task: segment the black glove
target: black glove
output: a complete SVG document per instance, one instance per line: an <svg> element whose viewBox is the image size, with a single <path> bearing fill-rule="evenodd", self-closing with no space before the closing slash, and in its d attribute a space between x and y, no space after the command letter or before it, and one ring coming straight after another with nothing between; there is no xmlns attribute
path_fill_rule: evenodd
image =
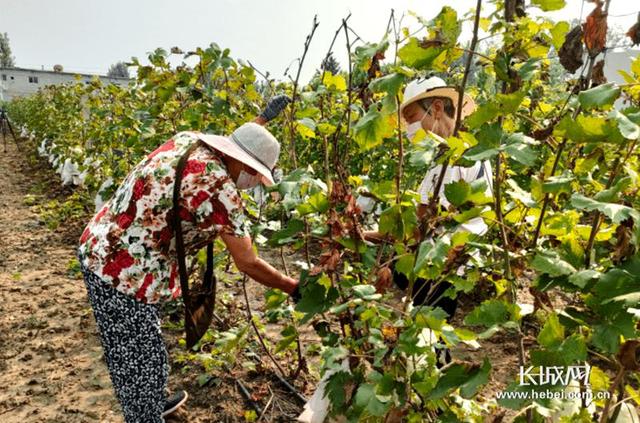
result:
<svg viewBox="0 0 640 423"><path fill-rule="evenodd" d="M282 94L272 98L268 103L264 111L260 115L266 122L270 121L277 117L292 100L290 97L284 94Z"/></svg>
<svg viewBox="0 0 640 423"><path fill-rule="evenodd" d="M294 289L290 294L290 297L294 302L296 305L301 299L301 294L299 290L299 286L301 285L297 285Z"/></svg>

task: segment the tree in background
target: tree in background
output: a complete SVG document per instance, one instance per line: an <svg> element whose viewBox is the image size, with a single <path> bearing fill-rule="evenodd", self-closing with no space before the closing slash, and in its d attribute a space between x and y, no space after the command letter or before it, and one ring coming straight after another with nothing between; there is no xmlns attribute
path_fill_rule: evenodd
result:
<svg viewBox="0 0 640 423"><path fill-rule="evenodd" d="M0 33L0 67L8 68L16 66L14 62L15 58L12 56L11 47L10 49L8 34L5 32L4 34Z"/></svg>
<svg viewBox="0 0 640 423"><path fill-rule="evenodd" d="M331 72L333 75L337 75L340 71L340 66L336 59L334 57L332 52L330 52L325 58L322 63L322 68L323 68L327 71Z"/></svg>
<svg viewBox="0 0 640 423"><path fill-rule="evenodd" d="M129 73L128 68L125 62L120 61L110 66L109 71L108 69L107 76L110 77L115 77L128 78L130 77Z"/></svg>

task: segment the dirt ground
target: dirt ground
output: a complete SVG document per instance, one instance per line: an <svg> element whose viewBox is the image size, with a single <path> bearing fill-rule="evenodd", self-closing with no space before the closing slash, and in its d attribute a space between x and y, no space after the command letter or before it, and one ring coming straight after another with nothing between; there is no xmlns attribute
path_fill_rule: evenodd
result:
<svg viewBox="0 0 640 423"><path fill-rule="evenodd" d="M45 163L25 157L10 143L7 152L0 155L0 422L123 422L114 396L95 325L82 280L68 268L86 217L67 222L55 231L48 229L34 210L33 201L25 201L27 196L42 205L54 195L65 197L70 191L60 193L58 176ZM204 384L200 378L205 372L200 364L179 360L186 350L177 344L183 332L171 328L170 318L163 321L165 339L171 359L170 390L186 389L190 395L188 406L168 422L226 422L245 421L244 412L253 409L240 390L238 380L246 386L254 400L262 406L271 404L264 416L266 421L293 421L302 404L274 378L274 367L263 353L254 358L255 366L235 366L233 371L214 371ZM491 380L480 394L490 400L518 371L518 351L516 339L500 333L490 340L482 342L482 349L458 348L452 352L455 359L479 362L488 354L493 365ZM223 288L234 299L218 311L234 323L247 320L240 283L232 281ZM263 288L251 281L248 290L254 312L263 312ZM314 377L305 376L293 382L299 392L309 397L313 393ZM303 349L317 342L309 326L302 333ZM266 325L266 336L275 344L280 327ZM279 254L270 250L264 257L278 268ZM473 307L473 298L462 299L460 308L466 311ZM253 351L262 352L252 333ZM287 372L293 369L292 361L283 364ZM531 298L523 294L519 301L533 302ZM534 337L527 337L524 342L530 343Z"/></svg>
<svg viewBox="0 0 640 423"><path fill-rule="evenodd" d="M69 276L66 271L67 264L74 256L74 246L58 234L47 229L24 202L24 198L36 181L33 169L17 151L14 144L9 144L7 153L0 153L0 271L0 422L120 422L117 402L113 396L107 370L102 360L102 349L96 334L95 324L82 282Z"/></svg>

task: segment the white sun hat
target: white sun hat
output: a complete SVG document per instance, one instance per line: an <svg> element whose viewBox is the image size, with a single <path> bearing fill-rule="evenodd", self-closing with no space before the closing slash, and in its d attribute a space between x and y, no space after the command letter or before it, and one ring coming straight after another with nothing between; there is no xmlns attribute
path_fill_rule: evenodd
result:
<svg viewBox="0 0 640 423"><path fill-rule="evenodd" d="M199 138L205 143L215 149L241 162L257 171L262 177L262 182L266 185L274 185L273 170L277 162L280 151L280 145L276 138L264 127L253 122L249 122L244 124L238 128L228 137L209 134L199 134Z"/></svg>
<svg viewBox="0 0 640 423"><path fill-rule="evenodd" d="M412 81L406 86L403 97L403 101L400 107L400 113L402 114L405 108L410 104L422 99L433 97L446 97L452 100L454 108L457 108L459 95L458 91L455 87L447 85L443 79L435 76L428 78L420 78ZM461 118L465 118L475 110L475 102L466 92L463 97Z"/></svg>

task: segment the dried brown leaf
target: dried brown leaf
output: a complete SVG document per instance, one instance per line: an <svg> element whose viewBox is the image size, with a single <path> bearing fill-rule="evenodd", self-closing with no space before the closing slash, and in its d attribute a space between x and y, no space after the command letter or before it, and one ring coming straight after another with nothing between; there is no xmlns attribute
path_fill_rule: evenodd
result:
<svg viewBox="0 0 640 423"><path fill-rule="evenodd" d="M606 41L607 29L607 16L603 11L601 2L597 1L594 9L589 15L583 25L584 41L590 57L595 57L604 50Z"/></svg>
<svg viewBox="0 0 640 423"><path fill-rule="evenodd" d="M548 293L540 291L536 288L530 287L529 291L534 298L534 310L538 310L542 309L543 310L552 311L554 308L549 296Z"/></svg>
<svg viewBox="0 0 640 423"><path fill-rule="evenodd" d="M339 250L335 249L321 254L318 264L310 271L310 275L316 275L325 272L335 271L340 261L340 257L341 255Z"/></svg>
<svg viewBox="0 0 640 423"><path fill-rule="evenodd" d="M559 59L562 65L568 72L573 73L581 66L583 65L583 57L584 49L582 41L582 37L583 33L582 28L579 24L568 32L564 42L559 51Z"/></svg>
<svg viewBox="0 0 640 423"><path fill-rule="evenodd" d="M345 188L341 181L336 179L332 181L331 193L330 200L330 204L335 205L342 203L344 199L346 192Z"/></svg>
<svg viewBox="0 0 640 423"><path fill-rule="evenodd" d="M592 70L592 87L593 87L607 83L607 79L604 74L604 60L599 60L594 66Z"/></svg>
<svg viewBox="0 0 640 423"><path fill-rule="evenodd" d="M636 340L628 340L621 346L620 350L617 355L618 360L625 370L630 371L640 371L640 341Z"/></svg>
<svg viewBox="0 0 640 423"><path fill-rule="evenodd" d="M631 40L632 41L632 45L635 46L636 44L640 44L640 12L638 15L637 21L629 30L626 34Z"/></svg>
<svg viewBox="0 0 640 423"><path fill-rule="evenodd" d="M444 41L439 39L432 39L430 40L423 40L419 42L420 48L421 46L424 50L425 49L436 47L441 47L444 43Z"/></svg>
<svg viewBox="0 0 640 423"><path fill-rule="evenodd" d="M392 272L388 266L378 269L377 276L375 285L376 289L376 292L380 293L384 293L391 287L393 278L392 276Z"/></svg>
<svg viewBox="0 0 640 423"><path fill-rule="evenodd" d="M632 233L633 219L627 219L620 224L616 229L615 235L616 241L612 256L612 261L615 263L619 263L632 256L635 251L634 245L632 243Z"/></svg>

